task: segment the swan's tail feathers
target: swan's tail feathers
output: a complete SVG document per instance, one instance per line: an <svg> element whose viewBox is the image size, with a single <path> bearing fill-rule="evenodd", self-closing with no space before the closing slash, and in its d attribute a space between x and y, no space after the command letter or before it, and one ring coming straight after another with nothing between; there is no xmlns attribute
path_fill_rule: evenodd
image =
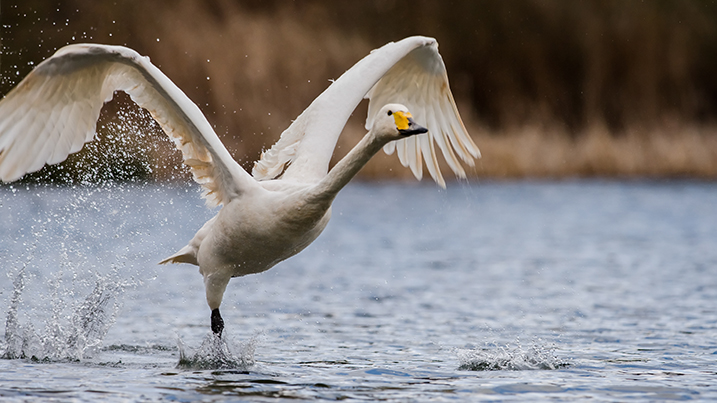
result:
<svg viewBox="0 0 717 403"><path fill-rule="evenodd" d="M195 248L188 244L179 251L173 255L159 262L159 264L178 263L187 263L195 265L198 265Z"/></svg>

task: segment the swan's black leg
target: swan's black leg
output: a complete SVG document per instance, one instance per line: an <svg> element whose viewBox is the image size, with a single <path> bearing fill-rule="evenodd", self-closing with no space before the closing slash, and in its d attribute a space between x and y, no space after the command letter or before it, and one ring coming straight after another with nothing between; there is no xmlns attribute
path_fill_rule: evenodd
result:
<svg viewBox="0 0 717 403"><path fill-rule="evenodd" d="M218 308L211 311L211 328L214 334L221 337L224 326L224 322L221 316Z"/></svg>

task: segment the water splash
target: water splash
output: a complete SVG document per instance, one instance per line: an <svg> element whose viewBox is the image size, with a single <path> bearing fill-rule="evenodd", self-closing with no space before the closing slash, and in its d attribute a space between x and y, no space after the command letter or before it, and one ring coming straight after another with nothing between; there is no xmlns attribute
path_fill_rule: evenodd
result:
<svg viewBox="0 0 717 403"><path fill-rule="evenodd" d="M98 351L107 332L114 323L121 304L120 297L129 283L121 281L115 271L105 276L97 274L94 287L84 300L78 303L65 300L59 286L59 282L55 280L55 286L52 298L52 315L46 322L44 332L38 333L30 320L23 324L19 318L19 309L22 302L22 295L25 288L27 273L24 265L16 275L13 284L13 291L6 319L4 352L0 356L5 359L30 359L34 361L52 362L59 361L77 361L90 356ZM65 313L69 310L70 314Z"/></svg>
<svg viewBox="0 0 717 403"><path fill-rule="evenodd" d="M458 349L456 352L460 363L459 370L480 371L515 370L515 371L528 370L553 370L566 367L570 365L567 361L562 360L555 355L553 347L548 347L535 344L527 348L522 347L519 343L516 345L492 346L480 349Z"/></svg>
<svg viewBox="0 0 717 403"><path fill-rule="evenodd" d="M180 353L180 357L177 368L198 370L217 369L233 369L246 370L255 364L254 353L260 337L256 335L246 342L235 346L233 342L229 342L226 334L221 338L210 332L204 339L201 345L193 354L180 338L178 338L178 345ZM236 355L233 351L237 351Z"/></svg>
<svg viewBox="0 0 717 403"><path fill-rule="evenodd" d="M21 354L16 353L23 351L23 338L19 336L21 332L17 317L18 313L18 307L22 300L22 292L25 286L25 282L26 264L20 270L13 282L13 291L10 302L10 306L7 314L5 332L5 340L6 344L3 350L2 358L10 359L19 358Z"/></svg>

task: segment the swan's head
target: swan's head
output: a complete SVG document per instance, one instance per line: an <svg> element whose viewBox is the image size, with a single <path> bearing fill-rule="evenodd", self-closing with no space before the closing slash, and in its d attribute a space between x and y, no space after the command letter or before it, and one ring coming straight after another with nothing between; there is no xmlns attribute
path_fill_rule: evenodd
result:
<svg viewBox="0 0 717 403"><path fill-rule="evenodd" d="M396 140L418 134L426 133L428 129L415 123L411 114L405 106L400 104L387 104L379 111L374 121L373 128L374 133L379 136L384 137L389 141Z"/></svg>

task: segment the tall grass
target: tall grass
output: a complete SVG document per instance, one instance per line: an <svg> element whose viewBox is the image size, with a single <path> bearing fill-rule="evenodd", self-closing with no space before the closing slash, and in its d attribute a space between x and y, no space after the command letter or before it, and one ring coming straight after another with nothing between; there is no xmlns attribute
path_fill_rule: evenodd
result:
<svg viewBox="0 0 717 403"><path fill-rule="evenodd" d="M129 45L149 57L199 105L236 158L248 169L257 157L330 82L375 47L415 33L437 37L462 114L484 157L471 175L496 177L631 176L671 176L682 175L717 178L717 122L717 5L700 1L577 0L573 1L522 0L430 1L285 1L176 0L100 2L88 0L64 0L57 3L38 0L1 1L2 47L0 93L5 93L38 62L69 42L94 42ZM177 155L164 146L150 150L154 176L176 177ZM392 157L378 157L362 173L365 177L410 176ZM362 107L349 122L335 157L340 158L364 133ZM119 103L108 108L126 108Z"/></svg>

